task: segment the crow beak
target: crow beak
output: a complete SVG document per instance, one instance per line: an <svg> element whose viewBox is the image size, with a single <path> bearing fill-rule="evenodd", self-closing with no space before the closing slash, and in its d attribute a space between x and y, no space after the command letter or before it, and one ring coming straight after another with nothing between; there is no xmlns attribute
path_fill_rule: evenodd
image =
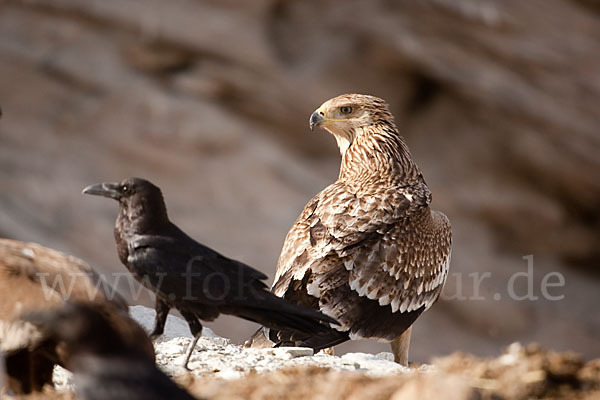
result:
<svg viewBox="0 0 600 400"><path fill-rule="evenodd" d="M111 198L118 200L121 198L121 194L119 190L119 183L104 182L106 183L100 183L88 186L89 187L84 188L82 192L83 194L96 195Z"/></svg>
<svg viewBox="0 0 600 400"><path fill-rule="evenodd" d="M313 131L315 127L319 126L324 122L324 118L321 111L317 110L316 111L312 113L311 118L310 116L309 124L311 131Z"/></svg>

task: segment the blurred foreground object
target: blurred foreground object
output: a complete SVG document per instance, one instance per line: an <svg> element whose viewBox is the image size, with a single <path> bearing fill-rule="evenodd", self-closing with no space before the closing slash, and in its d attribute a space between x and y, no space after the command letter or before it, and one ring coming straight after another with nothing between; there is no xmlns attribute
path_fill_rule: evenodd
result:
<svg viewBox="0 0 600 400"><path fill-rule="evenodd" d="M5 353L8 385L14 393L28 393L34 391L40 391L45 384L52 384L52 374L55 363L64 366L70 355L61 342L46 337L34 326L20 318L23 314L57 308L70 300L90 303L105 308L107 315L123 313L127 314L128 309L125 301L107 286L88 264L79 259L34 243L28 243L6 239L0 239L0 350ZM148 355L153 357L153 347L145 335L138 335L130 341L133 347L144 349ZM135 322L131 321L130 328L143 334L143 331ZM107 290L115 296L109 299L103 290Z"/></svg>
<svg viewBox="0 0 600 400"><path fill-rule="evenodd" d="M502 354L482 359L467 353L455 353L432 361L432 365L425 365L408 373L400 373L384 377L374 377L364 373L369 370L351 373L330 368L308 367L289 368L265 374L250 374L242 379L232 381L211 379L210 375L199 378L189 387L193 394L211 399L294 400L348 399L377 400L385 399L394 400L517 400L540 399L553 400L600 399L600 358L584 363L581 356L571 352L552 352L534 345L523 347L517 343L509 346Z"/></svg>
<svg viewBox="0 0 600 400"><path fill-rule="evenodd" d="M66 350L70 355L67 366L74 374L75 391L81 400L191 400L195 399L182 389L156 368L154 361L142 347L135 345L132 339L150 342L139 326L136 331L124 331L122 327L136 325L125 313L119 316L105 312L91 304L69 303L62 308L28 315L23 318L36 326L47 338L64 344Z"/></svg>

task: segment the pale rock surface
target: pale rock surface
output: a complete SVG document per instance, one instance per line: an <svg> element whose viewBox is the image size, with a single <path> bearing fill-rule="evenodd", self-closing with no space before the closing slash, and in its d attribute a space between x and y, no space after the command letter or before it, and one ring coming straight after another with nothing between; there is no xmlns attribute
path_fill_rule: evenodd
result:
<svg viewBox="0 0 600 400"><path fill-rule="evenodd" d="M349 353L340 357L321 354L313 355L312 349L295 347L267 349L249 349L230 343L229 340L218 336L208 328L203 328L203 336L198 342L189 363L192 374L199 376L210 374L216 378L229 379L241 378L249 372L264 373L297 366L318 366L340 371L356 371L371 376L384 376L409 370L393 362L393 355L389 353L380 353L376 355L361 353ZM186 321L176 316L169 315L163 336L155 342L156 363L166 374L173 376L188 373L182 366L186 349L192 339ZM153 328L155 311L143 306L134 306L130 308L130 315L148 331ZM54 383L57 388L72 388L72 373L58 366L54 370Z"/></svg>
<svg viewBox="0 0 600 400"><path fill-rule="evenodd" d="M409 370L389 360L387 355L376 355L361 353L348 353L340 357L321 354L313 355L312 349L302 348L248 349L231 343L225 338L210 338L204 337L199 340L195 350L190 360L189 367L194 375L200 376L210 374L216 378L229 379L235 379L240 378L250 372L264 373L299 366L317 366L342 371L354 371L364 373L370 376L384 376ZM168 375L177 375L186 372L181 366L183 362L185 351L191 339L187 338L176 338L156 344L157 363Z"/></svg>

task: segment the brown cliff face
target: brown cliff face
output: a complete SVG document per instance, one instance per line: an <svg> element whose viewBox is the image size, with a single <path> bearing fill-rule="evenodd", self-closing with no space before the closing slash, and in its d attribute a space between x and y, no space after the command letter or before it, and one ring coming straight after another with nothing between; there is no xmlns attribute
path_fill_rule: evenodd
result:
<svg viewBox="0 0 600 400"><path fill-rule="evenodd" d="M594 1L544 0L494 2L433 0L428 2L392 1L228 1L113 2L64 0L59 2L40 0L28 2L4 1L0 9L0 180L0 235L35 242L73 253L108 271L124 272L117 259L111 231L117 210L114 205L81 196L80 189L93 182L142 175L164 188L172 219L197 239L272 276L285 234L308 199L336 177L340 159L331 136L309 133L309 113L327 98L346 92L372 93L389 101L400 128L434 195L434 208L445 211L452 222L455 240L451 271L445 297L415 325L412 358L420 361L461 348L485 355L514 340L540 342L552 348L577 350L587 357L600 356L600 324L597 265L600 258L600 156L600 11ZM509 287L513 274L527 271L527 255L534 254L532 288L537 301L511 299ZM215 325L217 332L241 342L254 328L223 317ZM541 288L545 275L557 271L564 277L564 287L549 287L548 294L565 298L555 302L544 297ZM524 295L529 288L526 277L515 278L514 295ZM382 345L355 343L339 349L385 349ZM490 272L477 291L469 274ZM121 291L128 292L128 283L121 277ZM458 295L483 298L460 301Z"/></svg>

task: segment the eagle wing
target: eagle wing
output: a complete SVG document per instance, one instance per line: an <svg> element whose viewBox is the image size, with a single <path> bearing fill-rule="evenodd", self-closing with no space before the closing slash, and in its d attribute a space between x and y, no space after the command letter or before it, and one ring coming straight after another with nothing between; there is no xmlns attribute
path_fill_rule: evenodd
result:
<svg viewBox="0 0 600 400"><path fill-rule="evenodd" d="M335 295L335 289L346 284L361 297L378 301L381 306L390 305L393 313L398 311L402 313L430 307L440 294L448 272L451 242L449 221L444 214L429 210L431 195L424 182L412 186L387 188L383 191L377 191L377 185L370 185L373 189L356 192L344 182L338 181L314 197L307 205L286 238L278 265L273 291L279 296L284 296L311 272L305 288L308 294L319 299L319 309L341 321L343 329L349 329L353 322L343 317L351 314L344 299Z"/></svg>

